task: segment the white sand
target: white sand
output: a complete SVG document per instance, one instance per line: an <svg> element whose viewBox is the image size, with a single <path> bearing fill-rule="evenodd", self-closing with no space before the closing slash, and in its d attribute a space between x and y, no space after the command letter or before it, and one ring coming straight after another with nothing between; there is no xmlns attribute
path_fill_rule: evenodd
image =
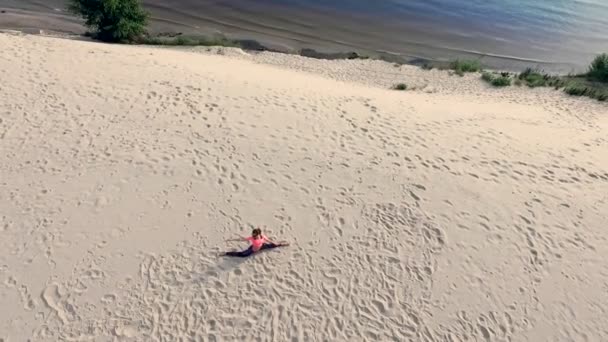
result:
<svg viewBox="0 0 608 342"><path fill-rule="evenodd" d="M592 100L575 98L547 89L491 89L472 75L462 78L374 61L322 61L266 53L253 56L230 48L195 52L101 44L41 37L0 34L0 341L297 341L608 341L608 107ZM244 246L224 243L225 238L248 233L252 225L262 226L269 235L294 242L290 248L266 252L245 260L215 258L215 252ZM400 80L420 88L402 93L385 89Z"/></svg>

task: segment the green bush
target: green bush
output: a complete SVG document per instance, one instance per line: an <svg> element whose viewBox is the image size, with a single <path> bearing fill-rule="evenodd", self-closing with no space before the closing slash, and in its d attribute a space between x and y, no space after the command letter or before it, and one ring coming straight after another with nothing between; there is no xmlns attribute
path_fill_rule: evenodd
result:
<svg viewBox="0 0 608 342"><path fill-rule="evenodd" d="M564 78L547 74L535 69L528 68L518 75L518 79L529 87L533 88L538 87L551 87L560 88L565 86L565 82Z"/></svg>
<svg viewBox="0 0 608 342"><path fill-rule="evenodd" d="M80 16L85 19L85 24L94 31L93 36L100 40L110 42L131 42L140 37L144 34L148 18L148 13L143 9L139 0L69 0L68 10L73 13Z"/></svg>
<svg viewBox="0 0 608 342"><path fill-rule="evenodd" d="M450 68L455 71L456 74L462 76L466 73L471 72L477 72L482 70L482 67L479 61L475 60L455 60L457 61L453 61L450 65Z"/></svg>
<svg viewBox="0 0 608 342"><path fill-rule="evenodd" d="M596 99L600 101L608 101L608 87L602 87L581 83L576 82L572 82L565 87L564 90L567 94L575 96L585 96Z"/></svg>
<svg viewBox="0 0 608 342"><path fill-rule="evenodd" d="M594 59L589 68L587 75L590 79L602 82L608 83L608 54L604 53L604 54L599 55Z"/></svg>
<svg viewBox="0 0 608 342"><path fill-rule="evenodd" d="M508 73L502 73L499 75L494 74L487 72L483 72L482 75L482 79L487 82L493 86L497 87L501 87L510 86L511 84L511 79Z"/></svg>
<svg viewBox="0 0 608 342"><path fill-rule="evenodd" d="M494 78L494 77L491 73L487 72L483 72L482 75L482 79L487 82L490 83Z"/></svg>
<svg viewBox="0 0 608 342"><path fill-rule="evenodd" d="M556 90L562 88L565 93L575 96L584 96L603 101L608 101L608 54L603 54L596 57L591 64L587 73L580 75L576 75L558 76L550 75L536 69L528 68L519 74L515 80L515 85L524 84L532 88L537 87L554 87Z"/></svg>
<svg viewBox="0 0 608 342"><path fill-rule="evenodd" d="M528 68L522 72L518 77L521 80L530 88L543 87L547 86L547 80L549 79L549 75L541 73L543 72L536 70Z"/></svg>
<svg viewBox="0 0 608 342"><path fill-rule="evenodd" d="M532 88L546 86L547 80L544 74L539 71L535 70L531 68L526 68L523 72L519 74L518 78L524 82L528 86Z"/></svg>
<svg viewBox="0 0 608 342"><path fill-rule="evenodd" d="M582 96L586 94L588 89L587 87L577 84L569 84L564 90L567 94L577 96Z"/></svg>
<svg viewBox="0 0 608 342"><path fill-rule="evenodd" d="M501 77L497 77L493 80L492 80L491 84L496 87L501 87L510 86L511 84L511 78L509 77L499 76Z"/></svg>
<svg viewBox="0 0 608 342"><path fill-rule="evenodd" d="M174 37L142 37L135 40L138 44L171 46L213 46L236 47L241 47L239 41L228 39L229 38L220 37L188 36L180 36Z"/></svg>
<svg viewBox="0 0 608 342"><path fill-rule="evenodd" d="M396 84L393 88L395 90L403 90L401 91L407 90L407 85L404 83L398 83L400 84Z"/></svg>

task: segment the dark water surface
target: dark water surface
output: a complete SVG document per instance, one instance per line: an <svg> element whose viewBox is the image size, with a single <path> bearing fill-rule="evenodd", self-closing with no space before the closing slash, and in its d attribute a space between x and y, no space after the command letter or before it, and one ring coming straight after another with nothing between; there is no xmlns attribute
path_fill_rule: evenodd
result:
<svg viewBox="0 0 608 342"><path fill-rule="evenodd" d="M237 38L254 39L272 47L286 49L314 48L323 51L360 51L366 53L387 53L408 59L417 58L447 60L456 58L479 57L487 64L498 68L517 69L527 65L539 65L547 70L564 72L581 71L596 54L608 51L608 0L339 0L176 0L172 1L144 0L145 5L153 14L152 30L157 32L166 31L207 34L220 33ZM20 9L19 13L64 17L65 0L0 0L0 8L12 10ZM0 27L27 25L14 19L5 20L0 13Z"/></svg>

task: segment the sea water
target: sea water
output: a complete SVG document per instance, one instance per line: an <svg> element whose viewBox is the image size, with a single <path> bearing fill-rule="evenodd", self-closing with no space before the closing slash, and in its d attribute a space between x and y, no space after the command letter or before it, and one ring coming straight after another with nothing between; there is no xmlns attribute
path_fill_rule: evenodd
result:
<svg viewBox="0 0 608 342"><path fill-rule="evenodd" d="M374 30L374 24L385 28L385 34L398 35L403 42L430 48L436 51L461 51L475 54L496 56L541 62L586 65L597 54L608 51L608 0L385 0L381 1L369 0L266 0L272 3L279 3L297 6L302 10L320 10L333 11L338 15L357 15L371 20L364 26L360 27L361 31L368 29Z"/></svg>

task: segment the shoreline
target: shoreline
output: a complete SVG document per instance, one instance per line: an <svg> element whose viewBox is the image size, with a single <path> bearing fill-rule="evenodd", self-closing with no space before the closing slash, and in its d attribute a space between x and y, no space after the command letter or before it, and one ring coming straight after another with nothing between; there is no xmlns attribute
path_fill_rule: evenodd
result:
<svg viewBox="0 0 608 342"><path fill-rule="evenodd" d="M565 100L570 104L579 103L592 108L594 113L599 113L606 109L606 102L585 96L574 96L565 94L562 90L549 86L529 88L525 83L513 84L508 87L493 87L483 80L483 73L499 74L505 70L485 69L474 72L466 72L460 75L450 67L450 63L431 63L432 68L425 67L429 61L419 60L412 63L402 63L380 58L369 58L365 56L353 56L354 52L329 54L319 53L313 50L303 54L261 49L257 42L245 41L244 46L203 45L193 45L120 44L100 42L84 35L68 35L58 32L43 32L30 33L17 30L0 30L0 34L28 35L88 42L105 45L173 50L197 54L226 56L289 69L308 72L335 80L356 83L383 89L393 89L400 84L407 84L407 92L418 92L459 96L464 92L491 97L498 93L504 93L511 97L517 96L521 101L535 102L540 93L560 101ZM381 73L375 76L368 74L369 70ZM513 73L513 80L517 80L517 73ZM339 66L340 72L335 72L335 66Z"/></svg>
<svg viewBox="0 0 608 342"><path fill-rule="evenodd" d="M400 63L417 65L429 62L438 65L444 65L456 59L477 59L492 69L515 72L519 72L529 67L556 74L565 74L583 71L585 67L568 62L553 62L507 55L486 53L470 50L435 46L425 43L406 40L397 45L381 47L368 41L366 45L375 46L371 49L352 41L352 36L332 36L328 33L313 35L306 33L298 33L290 29L272 25L256 27L250 25L245 21L240 24L207 16L203 17L198 16L185 20L186 13L173 12L166 6L155 5L150 8L159 13L165 13L166 17L152 16L149 33L154 36L167 33L198 37L211 37L219 35L231 39L251 42L255 46L274 52L296 54L303 50L311 52L309 57L336 58L354 53L358 55ZM60 32L74 34L83 34L85 30L76 18L64 14L56 8L50 13L28 10L4 9L10 12L0 14L5 17L0 28L18 29L22 27Z"/></svg>
<svg viewBox="0 0 608 342"><path fill-rule="evenodd" d="M142 43L124 44L119 45L184 48L205 47L214 47L237 48L253 52L268 52L326 60L375 60L390 63L420 67L427 66L442 69L448 69L453 60L436 60L419 57L408 58L387 52L379 52L368 54L363 54L359 51L336 51L332 52L320 51L310 48L306 48L298 50L286 50L265 45L256 40L250 39L237 39L224 36L186 35L180 32L159 32L149 38L156 39L184 37L188 39L208 39L215 42L226 38L228 42L237 43L239 46L209 45L191 45ZM522 59L517 57L483 55L479 54L477 59L471 59L481 62L486 70L495 71L505 71L517 73L529 68L537 70L548 71L539 67L539 65L550 65L555 63ZM84 33L75 33L69 31L42 29L37 26L27 28L19 27L8 28L0 26L0 32L20 32L26 34L48 36L69 39L91 39ZM510 60L521 63L521 69L494 68L490 65L485 64L483 57L494 58L502 60ZM564 76L568 74L556 72L551 75Z"/></svg>

